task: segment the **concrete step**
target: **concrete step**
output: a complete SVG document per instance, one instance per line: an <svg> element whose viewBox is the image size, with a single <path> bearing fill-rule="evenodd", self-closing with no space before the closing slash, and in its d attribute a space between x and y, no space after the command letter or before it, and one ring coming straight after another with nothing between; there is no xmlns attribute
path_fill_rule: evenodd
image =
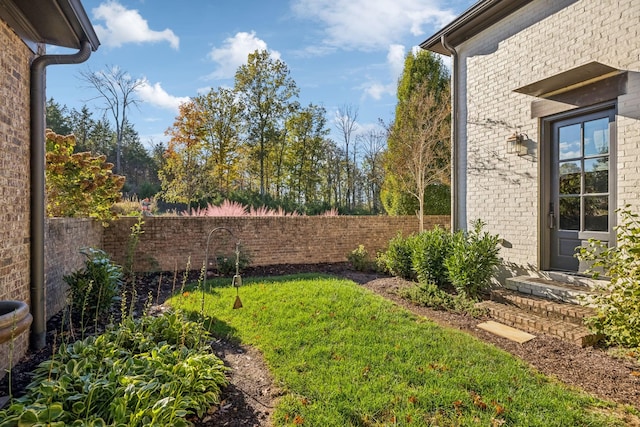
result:
<svg viewBox="0 0 640 427"><path fill-rule="evenodd" d="M554 301L575 304L588 304L593 294L593 288L599 286L592 283L588 286L586 282L563 282L556 280L526 276L520 276L506 279L504 287L510 290L516 291L522 294L534 296Z"/></svg>
<svg viewBox="0 0 640 427"><path fill-rule="evenodd" d="M589 331L585 326L566 321L545 317L528 310L524 310L518 307L494 301L488 300L476 304L488 310L489 314L493 319L510 326L535 334L545 333L556 336L566 341L582 346L594 345L600 338Z"/></svg>
<svg viewBox="0 0 640 427"><path fill-rule="evenodd" d="M544 271L539 273L546 279L564 284L576 286L580 288L586 288L590 290L596 290L605 286L609 283L608 280L596 279L581 274L553 271Z"/></svg>

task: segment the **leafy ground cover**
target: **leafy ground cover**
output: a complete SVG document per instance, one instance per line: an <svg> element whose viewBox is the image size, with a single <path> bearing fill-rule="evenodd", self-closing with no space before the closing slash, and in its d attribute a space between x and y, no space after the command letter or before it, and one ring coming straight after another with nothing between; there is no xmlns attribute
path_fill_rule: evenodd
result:
<svg viewBox="0 0 640 427"><path fill-rule="evenodd" d="M187 321L178 313L169 313L156 317L146 316L139 319L125 319L116 327L102 334L61 346L51 359L40 364L24 395L15 399L7 410L0 410L0 426L104 426L108 425L129 426L167 425L186 426L191 424L185 419L192 414L201 416L213 405L219 403L221 390L227 383L224 364L204 345L208 335L199 323Z"/></svg>
<svg viewBox="0 0 640 427"><path fill-rule="evenodd" d="M284 391L272 419L278 425L296 424L326 426L365 425L508 425L548 426L613 425L621 423L604 415L608 404L535 373L522 361L459 331L441 327L421 317L416 316L350 281L322 275L299 275L247 280L241 291L243 310L232 310L235 288L215 286L203 294L192 288L168 301L172 305L199 316L203 307L209 328L215 335L229 337L258 348L264 355L278 385Z"/></svg>

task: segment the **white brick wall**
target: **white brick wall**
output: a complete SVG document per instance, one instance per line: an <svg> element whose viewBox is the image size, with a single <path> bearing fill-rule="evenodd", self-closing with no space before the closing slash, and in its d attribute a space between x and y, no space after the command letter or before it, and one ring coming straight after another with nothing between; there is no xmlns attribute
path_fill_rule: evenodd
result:
<svg viewBox="0 0 640 427"><path fill-rule="evenodd" d="M462 143L467 142L467 150L460 153L460 167L467 175L460 188L464 206L461 210L461 221L467 222L479 217L487 222L490 232L498 233L509 243L501 252L506 262L517 270L535 271L538 265L539 236L537 218L540 209L538 198L540 119L531 119L531 102L537 98L514 92L515 89L593 61L628 71L628 93L618 98L618 115L616 119L618 152L617 201L619 206L629 203L640 209L640 0L537 0L456 48L460 55L459 66L461 90L457 97L461 114L458 129ZM520 157L507 153L507 139L517 128L529 137L533 155Z"/></svg>

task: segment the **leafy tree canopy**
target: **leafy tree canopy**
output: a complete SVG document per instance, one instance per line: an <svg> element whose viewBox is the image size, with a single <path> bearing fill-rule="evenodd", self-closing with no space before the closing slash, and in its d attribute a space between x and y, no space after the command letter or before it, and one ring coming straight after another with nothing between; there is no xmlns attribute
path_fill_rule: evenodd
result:
<svg viewBox="0 0 640 427"><path fill-rule="evenodd" d="M118 201L121 195L120 191L124 184L125 178L112 173L113 164L107 163L105 156L93 156L88 152L74 153L75 135L60 136L49 129L46 133L46 172L47 212L48 216L59 217L88 217L95 218L104 222L115 216L111 209L114 203Z"/></svg>

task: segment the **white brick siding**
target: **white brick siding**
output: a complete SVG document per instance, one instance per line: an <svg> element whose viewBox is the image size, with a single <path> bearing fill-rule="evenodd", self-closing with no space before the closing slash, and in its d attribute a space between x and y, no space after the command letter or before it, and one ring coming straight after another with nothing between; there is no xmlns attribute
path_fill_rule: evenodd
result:
<svg viewBox="0 0 640 427"><path fill-rule="evenodd" d="M539 200L539 169L540 119L531 119L531 104L536 98L513 91L518 88L593 61L599 62L628 72L627 94L618 97L618 114L616 118L618 151L617 164L617 205L629 204L640 210L640 24L640 0L537 0L457 47L459 54L459 91L457 95L460 114L458 129L461 143L467 147L459 153L461 210L460 222L467 223L477 217L487 222L489 231L500 234L508 244L501 251L504 259L514 270L534 272L538 266L539 232L538 228ZM507 138L517 129L528 137L531 155L521 157L507 153Z"/></svg>

